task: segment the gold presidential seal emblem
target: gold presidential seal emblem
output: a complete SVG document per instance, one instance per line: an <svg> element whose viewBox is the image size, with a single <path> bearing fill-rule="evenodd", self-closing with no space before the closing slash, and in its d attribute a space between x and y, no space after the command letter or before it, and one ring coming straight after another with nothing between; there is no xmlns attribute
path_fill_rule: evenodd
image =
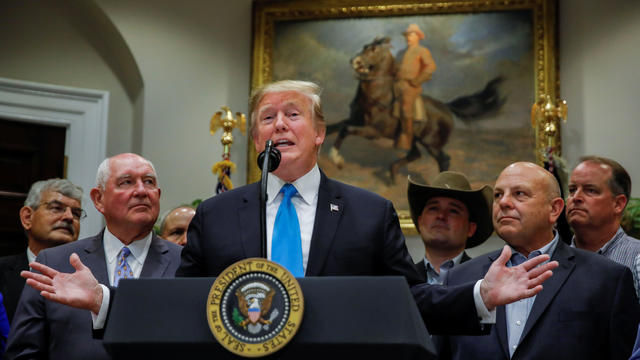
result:
<svg viewBox="0 0 640 360"><path fill-rule="evenodd" d="M238 355L248 357L260 357L274 353L286 345L297 332L301 324L304 307L304 299L298 282L290 272L277 263L261 258L250 258L235 263L223 271L215 281L209 292L206 311L210 330L219 343L228 350Z"/></svg>

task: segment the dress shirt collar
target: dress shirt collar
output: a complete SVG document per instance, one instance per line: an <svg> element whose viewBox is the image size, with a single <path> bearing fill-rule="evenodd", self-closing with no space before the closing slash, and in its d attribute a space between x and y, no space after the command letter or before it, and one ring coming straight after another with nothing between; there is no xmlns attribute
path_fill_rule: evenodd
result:
<svg viewBox="0 0 640 360"><path fill-rule="evenodd" d="M620 239L624 237L625 233L621 226L619 227L617 231L613 237L603 246L596 252L599 254L606 254ZM571 243L571 247L576 247L575 242L575 234L572 238Z"/></svg>
<svg viewBox="0 0 640 360"><path fill-rule="evenodd" d="M31 251L29 247L27 247L27 253L28 265L36 260L36 255Z"/></svg>
<svg viewBox="0 0 640 360"><path fill-rule="evenodd" d="M530 259L538 255L547 254L552 257L558 242L559 238L558 232L554 230L554 238L548 243L539 249L532 251L527 259ZM517 255L524 257L524 255L519 253L512 247L512 258ZM511 258L507 263L507 266L512 266Z"/></svg>
<svg viewBox="0 0 640 360"><path fill-rule="evenodd" d="M152 232L148 232L150 233L142 239L134 241L126 247L130 248L131 253L127 259L128 262L135 261L142 267L144 265L141 260L146 258L152 239ZM115 263L117 257L121 250L125 245L106 228L105 227L104 236L104 244L105 256L108 264L112 264Z"/></svg>
<svg viewBox="0 0 640 360"><path fill-rule="evenodd" d="M463 251L455 257L442 263L441 268L447 269L448 270L453 267L460 264L463 256L464 251ZM423 259L425 266L426 269L431 269L435 272L435 269L431 264L426 257Z"/></svg>
<svg viewBox="0 0 640 360"><path fill-rule="evenodd" d="M320 172L317 164L315 164L313 168L307 173L293 182L291 183L296 189L299 195L308 205L313 203L315 197L317 196L321 178ZM271 173L268 176L267 192L268 196L268 203L272 203L278 195L282 187L286 182Z"/></svg>

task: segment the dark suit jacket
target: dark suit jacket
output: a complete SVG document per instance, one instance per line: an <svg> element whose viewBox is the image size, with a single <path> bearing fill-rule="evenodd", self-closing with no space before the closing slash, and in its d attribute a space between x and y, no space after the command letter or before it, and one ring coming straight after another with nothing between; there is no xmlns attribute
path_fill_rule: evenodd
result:
<svg viewBox="0 0 640 360"><path fill-rule="evenodd" d="M391 202L370 192L332 180L321 174L316 214L306 272L306 276L331 276L350 275L354 276L391 275L403 275L411 285L424 281L424 276L417 273L409 256L399 224L397 215ZM255 183L220 194L201 203L189 226L187 244L182 253L182 262L176 276L216 276L224 269L235 262L250 257L259 257L261 246L260 238L259 183Z"/></svg>
<svg viewBox="0 0 640 360"><path fill-rule="evenodd" d="M25 279L20 276L20 272L29 269L27 255L25 251L24 253L2 257L0 259L0 293L2 293L4 300L4 304L8 317L9 322L11 323L21 294L25 284Z"/></svg>
<svg viewBox="0 0 640 360"><path fill-rule="evenodd" d="M92 321L90 312L59 304L46 300L33 288L26 286L21 297L11 329L6 355L8 359L38 359L42 358L55 359L109 359L101 341L92 338ZM103 231L96 236L41 251L36 260L61 272L69 273L76 271L69 263L69 258L72 253L77 253L84 264L89 267L100 284L109 284L103 242ZM140 277L150 278L173 277L178 266L181 247L153 235L152 241Z"/></svg>
<svg viewBox="0 0 640 360"><path fill-rule="evenodd" d="M424 284L426 275L417 273L406 248L397 215L390 201L370 192L332 180L321 174L316 215L305 276L358 276L403 275L410 284L420 284L412 289L429 330L440 333L479 333L484 330L478 322L473 297L473 283L447 289L443 287ZM189 226L187 243L182 252L182 261L176 276L216 276L228 266L242 259L260 256L259 182L220 194L201 203ZM331 205L337 205L338 211L333 210Z"/></svg>
<svg viewBox="0 0 640 360"><path fill-rule="evenodd" d="M537 296L525 325L519 345L511 359L588 359L601 360L628 359L632 349L640 317L640 306L636 297L631 273L628 268L596 254L572 248L559 240L552 258L560 263L559 267L553 270L553 276L543 284L543 289ZM497 309L496 323L489 335L479 337L461 336L444 337L441 359L509 359L505 307L500 305ZM482 278L490 265L499 255L499 250L476 258L447 272L446 284L454 285Z"/></svg>
<svg viewBox="0 0 640 360"><path fill-rule="evenodd" d="M418 261L414 263L414 265L416 269L420 274L424 274L425 278L426 276L426 267L424 261L424 257ZM461 264L472 259L471 258L466 252L467 251L463 251L461 260L460 264Z"/></svg>

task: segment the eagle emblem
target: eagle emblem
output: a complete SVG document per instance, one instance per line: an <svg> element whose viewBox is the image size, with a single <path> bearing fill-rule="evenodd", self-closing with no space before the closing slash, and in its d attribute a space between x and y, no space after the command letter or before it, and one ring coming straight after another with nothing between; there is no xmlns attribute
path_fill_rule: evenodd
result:
<svg viewBox="0 0 640 360"><path fill-rule="evenodd" d="M252 282L236 290L235 294L237 298L239 310L244 317L240 316L234 317L236 325L240 326L255 335L263 329L268 330L271 323L278 314L278 310L274 309L270 314L269 319L265 319L270 310L275 291L265 284L261 282Z"/></svg>
<svg viewBox="0 0 640 360"><path fill-rule="evenodd" d="M271 355L287 345L299 330L304 310L304 300L301 288L293 275L285 268L279 264L263 258L248 258L235 263L224 270L224 275L219 276L211 286L207 301L206 311L208 324L214 337L224 348L234 354L251 358Z"/></svg>

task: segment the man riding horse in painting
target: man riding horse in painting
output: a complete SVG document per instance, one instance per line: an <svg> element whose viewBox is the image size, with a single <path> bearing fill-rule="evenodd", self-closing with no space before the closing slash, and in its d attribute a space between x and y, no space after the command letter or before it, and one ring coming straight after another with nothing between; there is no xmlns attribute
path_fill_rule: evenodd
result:
<svg viewBox="0 0 640 360"><path fill-rule="evenodd" d="M331 161L340 169L344 166L345 161L340 151L343 142L348 135L356 135L371 139L385 138L394 140L396 148L409 150L404 156L392 162L389 167L391 184L395 182L395 177L401 168L422 157L418 145L422 146L436 161L440 172L450 169L450 157L444 150L454 127L454 115L466 123L500 109L506 100L499 94L499 85L503 82L503 77L497 77L489 81L483 89L470 95L461 96L446 103L422 93L422 84L430 79L436 67L428 50L418 45L412 47L412 43L424 36L417 25L411 24L405 33L409 47L399 54L397 63L390 50L390 39L386 37L379 37L364 46L362 51L351 59L351 65L359 81L356 95L350 106L350 114L348 118L327 126L327 134L339 132L328 154Z"/></svg>

